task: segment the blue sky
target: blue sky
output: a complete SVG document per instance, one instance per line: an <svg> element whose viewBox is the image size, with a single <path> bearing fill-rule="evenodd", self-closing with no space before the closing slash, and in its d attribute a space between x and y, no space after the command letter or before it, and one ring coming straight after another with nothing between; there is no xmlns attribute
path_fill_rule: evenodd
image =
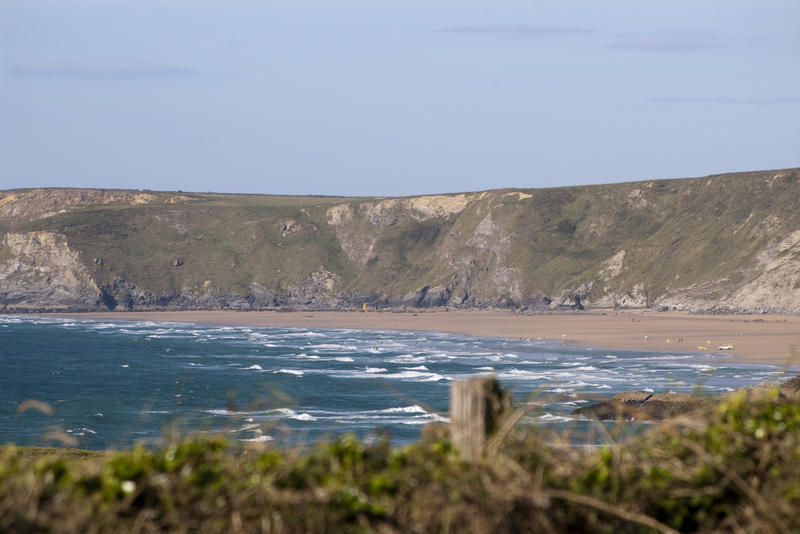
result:
<svg viewBox="0 0 800 534"><path fill-rule="evenodd" d="M59 186L287 194L404 195L511 187L540 187L702 175L710 173L800 166L800 4L797 0L617 1L445 1L224 0L1 0L0 5L0 188Z"/></svg>

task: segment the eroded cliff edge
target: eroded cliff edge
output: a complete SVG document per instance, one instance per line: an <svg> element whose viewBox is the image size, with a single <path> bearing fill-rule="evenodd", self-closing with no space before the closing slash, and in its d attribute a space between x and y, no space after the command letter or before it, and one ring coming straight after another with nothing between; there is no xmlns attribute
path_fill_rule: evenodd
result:
<svg viewBox="0 0 800 534"><path fill-rule="evenodd" d="M31 189L0 192L0 311L209 308L259 309L278 306L324 309L360 307L365 301L373 306L481 308L490 306L533 310L596 307L648 308L711 312L800 313L800 169L790 169L682 179L546 189L506 190L401 198L296 197L70 189Z"/></svg>

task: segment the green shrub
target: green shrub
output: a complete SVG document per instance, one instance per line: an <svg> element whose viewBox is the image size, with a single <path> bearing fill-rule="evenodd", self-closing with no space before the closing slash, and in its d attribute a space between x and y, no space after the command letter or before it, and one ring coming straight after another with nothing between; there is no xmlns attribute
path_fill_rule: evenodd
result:
<svg viewBox="0 0 800 534"><path fill-rule="evenodd" d="M709 408L705 418L668 422L632 440L588 451L553 445L539 431L519 428L483 461L466 463L446 439L427 440L397 448L387 441L365 444L350 434L300 450L247 449L214 436L189 437L156 450L140 448L89 458L48 454L37 457L30 449L7 446L0 449L0 532L271 532L675 532L799 532L800 520L795 510L800 504L800 405L768 397L758 401L733 396Z"/></svg>

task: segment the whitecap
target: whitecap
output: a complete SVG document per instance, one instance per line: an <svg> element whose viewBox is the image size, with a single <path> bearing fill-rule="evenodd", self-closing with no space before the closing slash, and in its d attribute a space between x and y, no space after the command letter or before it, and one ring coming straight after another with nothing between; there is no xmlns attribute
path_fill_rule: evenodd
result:
<svg viewBox="0 0 800 534"><path fill-rule="evenodd" d="M296 332L284 333L277 337L298 338L307 338L311 337L315 338L322 337L328 337L328 335L322 333L311 331L306 332Z"/></svg>
<svg viewBox="0 0 800 534"><path fill-rule="evenodd" d="M250 366L245 368L243 369L245 370L263 370L261 366L257 364L254 364Z"/></svg>
<svg viewBox="0 0 800 534"><path fill-rule="evenodd" d="M428 412L423 408L418 405L412 405L410 406L398 407L379 410L374 411L374 413L416 413L427 414Z"/></svg>
<svg viewBox="0 0 800 534"><path fill-rule="evenodd" d="M303 376L304 372L304 371L300 370L290 369L281 369L277 371L274 372L276 373L280 373L289 374L297 376Z"/></svg>
<svg viewBox="0 0 800 534"><path fill-rule="evenodd" d="M274 439L270 436L266 435L261 435L251 438L240 438L239 441L246 442L265 442L273 440Z"/></svg>
<svg viewBox="0 0 800 534"><path fill-rule="evenodd" d="M388 360L391 363L423 363L427 361L427 358L424 356L416 356L409 354L404 354Z"/></svg>
<svg viewBox="0 0 800 534"><path fill-rule="evenodd" d="M538 416L537 419L541 422L564 422L577 420L575 418L561 415L552 414L548 412Z"/></svg>
<svg viewBox="0 0 800 534"><path fill-rule="evenodd" d="M367 373L371 373L375 374L379 373L383 373L387 372L387 368L375 367L366 367L365 372Z"/></svg>
<svg viewBox="0 0 800 534"><path fill-rule="evenodd" d="M426 416L417 418L406 418L398 420L394 420L395 423L410 425L423 425L432 421L450 424L450 419L436 414L426 414Z"/></svg>
<svg viewBox="0 0 800 534"><path fill-rule="evenodd" d="M530 371L512 368L502 372L498 376L502 379L518 379L539 380L543 380L547 378L546 374Z"/></svg>
<svg viewBox="0 0 800 534"><path fill-rule="evenodd" d="M287 408L279 408L271 411L271 413L277 414L284 418L305 421L316 421L315 417L307 413L298 413L291 409Z"/></svg>
<svg viewBox="0 0 800 534"><path fill-rule="evenodd" d="M405 380L412 379L418 379L418 381L431 381L450 380L446 377L437 373L414 371L402 371L400 372L381 375L382 378L388 378Z"/></svg>
<svg viewBox="0 0 800 534"><path fill-rule="evenodd" d="M226 409L209 409L204 412L214 415L221 415L223 416L240 415L248 412L230 411ZM150 413L170 413L168 412L155 411L153 412L147 412Z"/></svg>
<svg viewBox="0 0 800 534"><path fill-rule="evenodd" d="M92 429L86 427L82 427L78 429L68 429L66 432L73 435L78 436L84 436L87 432L93 435L97 435L97 432Z"/></svg>
<svg viewBox="0 0 800 534"><path fill-rule="evenodd" d="M430 354L429 357L434 358L451 359L455 359L458 357L456 356L444 353L433 353L435 354Z"/></svg>
<svg viewBox="0 0 800 534"><path fill-rule="evenodd" d="M309 345L307 348L315 350L332 351L357 351L360 349L353 345L329 344L318 344L316 345Z"/></svg>

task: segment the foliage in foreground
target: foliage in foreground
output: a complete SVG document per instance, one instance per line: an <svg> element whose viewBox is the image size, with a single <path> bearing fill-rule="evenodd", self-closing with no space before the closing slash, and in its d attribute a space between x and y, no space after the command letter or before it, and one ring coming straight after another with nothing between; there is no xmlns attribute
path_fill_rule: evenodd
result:
<svg viewBox="0 0 800 534"><path fill-rule="evenodd" d="M800 532L800 404L766 399L756 402L741 397L730 398L709 410L707 417L665 424L632 441L589 451L544 445L541 436L520 433L506 437L498 447L491 447L486 460L467 465L445 439L429 439L398 449L382 443L368 445L348 436L301 451L240 449L220 438L201 437L184 440L154 452L141 447L92 461L62 456L32 458L22 448L6 447L0 450L0 532L48 532L71 533L112 532L485 532Z"/></svg>

